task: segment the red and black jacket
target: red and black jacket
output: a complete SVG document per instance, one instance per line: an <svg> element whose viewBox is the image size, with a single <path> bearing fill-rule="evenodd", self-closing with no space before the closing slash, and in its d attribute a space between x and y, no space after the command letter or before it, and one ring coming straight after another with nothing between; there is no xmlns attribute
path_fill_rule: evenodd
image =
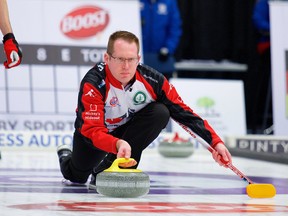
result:
<svg viewBox="0 0 288 216"><path fill-rule="evenodd" d="M124 88L112 75L107 65L103 63L99 63L89 70L82 80L78 97L78 106L77 104L75 127L77 131L96 147L107 152L117 153L116 144L118 138L114 137L109 133L119 126L130 120L134 113L140 110L148 104L154 101L162 103L166 105L170 112L171 117L183 127L187 131L192 135L195 133L213 146L222 141L209 124L199 116L188 106L184 103L174 87L162 74L143 64L139 64L133 81L128 87Z"/></svg>

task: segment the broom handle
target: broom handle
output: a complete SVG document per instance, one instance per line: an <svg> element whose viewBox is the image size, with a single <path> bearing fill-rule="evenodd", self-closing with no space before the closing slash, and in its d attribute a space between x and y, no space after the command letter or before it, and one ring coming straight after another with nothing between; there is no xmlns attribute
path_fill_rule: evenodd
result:
<svg viewBox="0 0 288 216"><path fill-rule="evenodd" d="M231 170L236 174L242 179L250 184L253 184L252 180L251 180L239 170L232 164L227 164L227 162L223 160L222 156L221 158L221 162L222 162L227 165L230 170ZM204 147L212 153L216 150L211 147L208 143L198 136L195 136L196 140L201 143Z"/></svg>

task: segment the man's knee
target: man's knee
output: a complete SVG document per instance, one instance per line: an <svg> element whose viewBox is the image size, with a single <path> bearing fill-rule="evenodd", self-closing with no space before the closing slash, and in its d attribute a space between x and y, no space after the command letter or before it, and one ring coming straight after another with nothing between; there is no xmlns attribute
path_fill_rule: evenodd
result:
<svg viewBox="0 0 288 216"><path fill-rule="evenodd" d="M165 105L161 103L155 102L154 104L153 102L152 109L153 113L155 118L158 120L165 121L163 122L168 122L170 117L170 113L168 109Z"/></svg>

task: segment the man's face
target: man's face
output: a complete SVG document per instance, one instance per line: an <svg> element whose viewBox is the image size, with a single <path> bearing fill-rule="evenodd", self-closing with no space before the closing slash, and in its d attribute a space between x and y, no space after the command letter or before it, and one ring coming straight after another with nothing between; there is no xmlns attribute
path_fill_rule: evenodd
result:
<svg viewBox="0 0 288 216"><path fill-rule="evenodd" d="M127 84L134 76L136 72L136 68L139 62L140 58L138 54L137 45L134 43L130 43L122 39L117 39L114 44L114 52L110 54L106 53L104 57L104 59L110 70L112 74L117 80L121 82L123 86L127 85Z"/></svg>

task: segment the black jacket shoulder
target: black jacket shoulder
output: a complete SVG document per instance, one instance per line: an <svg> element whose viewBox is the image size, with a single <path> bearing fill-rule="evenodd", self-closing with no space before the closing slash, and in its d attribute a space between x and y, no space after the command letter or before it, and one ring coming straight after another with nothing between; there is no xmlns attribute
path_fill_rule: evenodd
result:
<svg viewBox="0 0 288 216"><path fill-rule="evenodd" d="M103 96L105 92L106 83L105 85L105 81L106 76L105 67L105 63L98 63L86 73L81 82L80 91L83 89L83 85L88 82L89 83L93 85L94 87L100 91Z"/></svg>
<svg viewBox="0 0 288 216"><path fill-rule="evenodd" d="M165 79L164 75L153 68L147 65L140 63L137 67L137 69L142 77L149 83L157 94L160 94L162 89L163 84Z"/></svg>

